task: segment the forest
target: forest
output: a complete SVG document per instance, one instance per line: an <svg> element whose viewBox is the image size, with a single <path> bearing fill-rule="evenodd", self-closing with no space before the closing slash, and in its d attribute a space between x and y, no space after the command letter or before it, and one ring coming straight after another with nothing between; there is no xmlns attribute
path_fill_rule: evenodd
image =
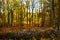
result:
<svg viewBox="0 0 60 40"><path fill-rule="evenodd" d="M46 32L45 32L45 30L54 30L54 32L51 32L51 35L53 35L54 32L55 32L55 30L59 30L60 29L60 0L0 0L0 30L1 30L1 33L3 32L3 33L11 31L13 32L21 30L22 32L25 32L25 31L22 31L22 30L25 30L26 29L26 32L27 32L27 29L29 34L29 29L31 31L31 33L34 33L34 29L37 32L36 35L35 34L30 34L33 35L37 37L36 35L38 35L37 33L41 31L44 31L40 35L43 35L44 34L44 35L46 36L46 35L49 35L49 33L45 35ZM23 34L21 34L21 38L23 34L24 34L25 37L25 34L24 33ZM39 37L41 37L41 36L39 36L37 40L39 40ZM18 35L18 34L20 35L19 33L15 35ZM29 36L29 38L31 37L26 33ZM17 38L17 40L20 38ZM33 40L36 38L33 38ZM47 39L48 40L49 38ZM28 39L31 40L31 39ZM37 31L39 31L37 32ZM42 36L44 38L43 36ZM38 30L37 29L38 29ZM33 31L32 31L33 30ZM48 31L47 32L48 32ZM56 31L57 32L57 31ZM1 34L2 35L2 34ZM58 34L57 34L58 35ZM59 36L58 37L59 37ZM15 39L14 39L15 40ZM21 39L22 40L22 39ZM26 40L27 40L27 39ZM51 39L50 40L51 40Z"/></svg>

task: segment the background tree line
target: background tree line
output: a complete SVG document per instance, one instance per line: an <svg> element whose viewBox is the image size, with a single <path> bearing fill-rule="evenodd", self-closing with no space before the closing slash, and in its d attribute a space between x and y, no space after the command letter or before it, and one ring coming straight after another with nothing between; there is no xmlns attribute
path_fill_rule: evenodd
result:
<svg viewBox="0 0 60 40"><path fill-rule="evenodd" d="M59 6L60 5L59 2L55 0L38 0L39 3L39 9L36 10L36 12L34 12L35 9L34 9L35 8L35 4L34 4L35 0L32 0L32 1L31 0L25 0L25 3L23 3L24 0L10 0L8 1L8 0L2 0L2 1L0 1L0 20L1 22L0 22L0 26L5 26L6 25L6 26L21 26L22 27L23 26L29 27L32 26L32 27L35 27L36 26L36 27L53 27L53 28L58 28L59 29L59 24L60 24L60 13L59 13L59 8L60 6ZM32 6L32 13L30 9L30 2L31 2L31 6ZM43 5L43 7L42 8L40 8L40 6L42 6ZM29 25L31 25L29 26ZM57 5L58 4L58 5ZM29 9L29 10L28 9ZM42 9L42 10L41 9Z"/></svg>

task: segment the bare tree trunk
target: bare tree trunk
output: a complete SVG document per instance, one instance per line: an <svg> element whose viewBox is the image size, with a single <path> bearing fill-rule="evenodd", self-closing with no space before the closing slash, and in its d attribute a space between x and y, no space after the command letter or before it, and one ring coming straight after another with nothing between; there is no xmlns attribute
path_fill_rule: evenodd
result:
<svg viewBox="0 0 60 40"><path fill-rule="evenodd" d="M32 2L32 28L34 25L34 21L33 23L34 19L33 17L34 13L33 15L34 5L34 0Z"/></svg>
<svg viewBox="0 0 60 40"><path fill-rule="evenodd" d="M58 31L60 28L60 0L57 1L59 1L58 4L59 5L58 12Z"/></svg>
<svg viewBox="0 0 60 40"><path fill-rule="evenodd" d="M54 7L54 0L52 0L52 26L55 30L56 24L55 26L56 22L55 24L56 21L55 18Z"/></svg>
<svg viewBox="0 0 60 40"><path fill-rule="evenodd" d="M8 26L10 26L10 12L8 10Z"/></svg>
<svg viewBox="0 0 60 40"><path fill-rule="evenodd" d="M27 13L26 12L27 18L27 28L28 26L28 1L26 1Z"/></svg>
<svg viewBox="0 0 60 40"><path fill-rule="evenodd" d="M10 25L10 11L9 6L10 8L8 1L7 3L8 7L7 11L8 9L8 28Z"/></svg>
<svg viewBox="0 0 60 40"><path fill-rule="evenodd" d="M23 25L22 21L23 23L22 14L23 16L22 10L23 12L22 7L22 2L21 0L21 5L20 16L20 27L22 30Z"/></svg>
<svg viewBox="0 0 60 40"><path fill-rule="evenodd" d="M43 11L42 15L43 13L42 19L42 23L41 27L44 27L45 25L45 4L46 6L45 2L43 2L44 6Z"/></svg>
<svg viewBox="0 0 60 40"><path fill-rule="evenodd" d="M11 25L12 27L13 17L13 10L11 8Z"/></svg>

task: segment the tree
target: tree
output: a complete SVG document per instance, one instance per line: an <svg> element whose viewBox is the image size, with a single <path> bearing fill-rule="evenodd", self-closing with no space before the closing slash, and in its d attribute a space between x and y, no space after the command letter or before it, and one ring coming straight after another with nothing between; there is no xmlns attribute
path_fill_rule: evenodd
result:
<svg viewBox="0 0 60 40"><path fill-rule="evenodd" d="M28 23L29 21L28 18L29 20L28 15L28 11L30 4L29 5L30 1L28 0L26 0L26 5L27 11L26 15L27 13L27 28L29 24Z"/></svg>
<svg viewBox="0 0 60 40"><path fill-rule="evenodd" d="M46 12L45 14L46 2L44 1L40 1L43 2L43 6L44 4L42 15L43 15L42 18L42 23L41 27L44 27L45 25L45 16Z"/></svg>
<svg viewBox="0 0 60 40"><path fill-rule="evenodd" d="M22 5L23 0L21 0L20 5L21 3L21 7L20 10L21 8L20 13L20 23L21 29L23 26L23 20L22 16L23 14L22 10L24 9L22 7L23 3Z"/></svg>
<svg viewBox="0 0 60 40"><path fill-rule="evenodd" d="M1 0L0 3L1 3L0 6L0 16L1 20L0 18L2 24L0 25L4 27L5 21L4 15L5 16L4 10L5 12L4 4L4 0Z"/></svg>
<svg viewBox="0 0 60 40"><path fill-rule="evenodd" d="M58 31L60 28L60 0L57 1L59 1L58 4L59 5L58 8L59 6L58 13Z"/></svg>
<svg viewBox="0 0 60 40"><path fill-rule="evenodd" d="M34 21L33 23L34 19L33 16L34 18L33 14L34 16L33 10L34 12L35 3L34 5L34 0L32 0L32 28L34 25Z"/></svg>
<svg viewBox="0 0 60 40"><path fill-rule="evenodd" d="M38 12L39 10L38 17L38 27L40 27L41 21L40 19L42 15L41 15L43 8L43 1L41 0L39 0L39 7Z"/></svg>
<svg viewBox="0 0 60 40"><path fill-rule="evenodd" d="M56 24L55 21L56 23L55 17L54 6L54 0L52 0L52 23L53 21L52 26L55 30L56 26Z"/></svg>

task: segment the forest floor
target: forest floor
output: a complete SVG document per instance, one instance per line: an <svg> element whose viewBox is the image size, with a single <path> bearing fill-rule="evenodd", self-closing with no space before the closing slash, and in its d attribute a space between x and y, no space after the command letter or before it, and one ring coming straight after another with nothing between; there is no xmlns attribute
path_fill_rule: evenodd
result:
<svg viewBox="0 0 60 40"><path fill-rule="evenodd" d="M15 35L15 37L20 37L21 36L23 38L26 35L26 38L28 36L29 39L30 35L32 35L32 38L33 36L36 36L37 38L40 37L40 34L42 37L46 37L46 36L49 37L51 35L54 37L54 36L57 36L57 38L60 38L60 30L58 31L58 30L54 30L52 27L26 27L26 28L25 27L2 27L2 28L0 28L0 36L6 37L8 33L11 33L11 32L15 34L13 36ZM16 31L18 34L16 34ZM21 35L19 36L19 35ZM53 35L54 34L54 35Z"/></svg>
<svg viewBox="0 0 60 40"><path fill-rule="evenodd" d="M25 27L27 28L19 27L4 27L0 28L0 33L5 33L18 31L22 30L33 29L38 30L39 28L40 31L51 30L55 30L51 27Z"/></svg>

